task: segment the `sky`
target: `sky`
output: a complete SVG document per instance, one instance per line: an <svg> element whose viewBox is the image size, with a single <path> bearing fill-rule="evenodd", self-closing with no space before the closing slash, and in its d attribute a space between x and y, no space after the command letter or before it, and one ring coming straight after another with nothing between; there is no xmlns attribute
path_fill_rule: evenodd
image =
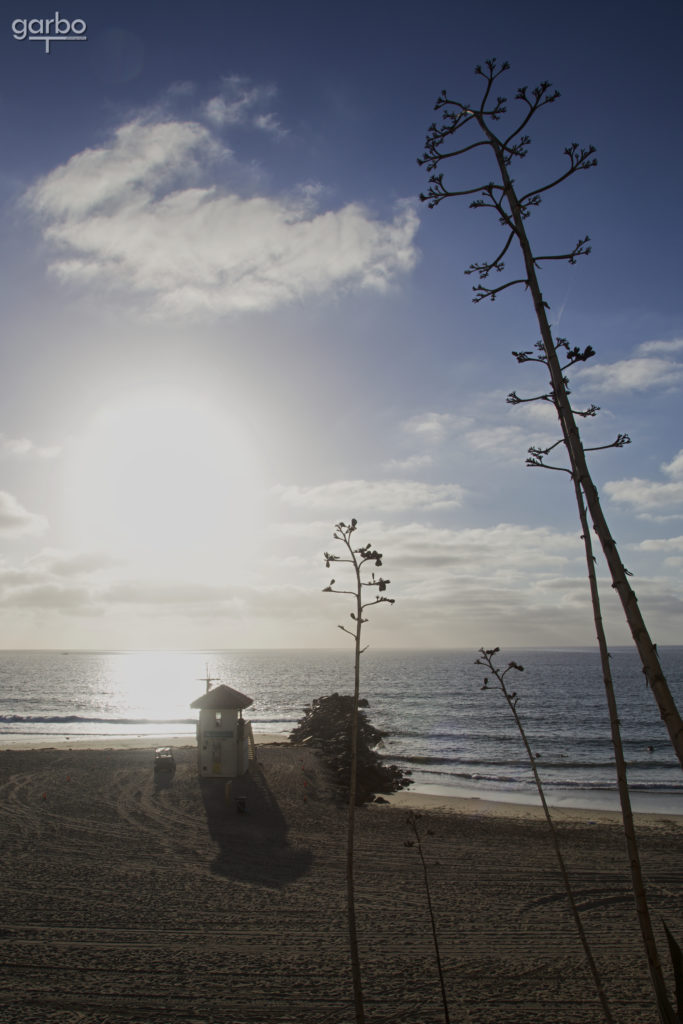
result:
<svg viewBox="0 0 683 1024"><path fill-rule="evenodd" d="M334 5L309 2L198 0L192 5L78 0L60 6L60 34L77 36L44 43L38 21L55 15L36 0L17 0L0 33L0 297L0 648L160 649L344 647L350 599L321 591L330 583L322 552L342 552L332 537L336 521L358 519L357 539L380 550L393 604L371 610L364 636L373 647L590 646L594 637L579 524L569 476L525 467L528 446L553 444L559 432L549 403L505 404L509 391L532 397L547 389L543 366L516 363L511 352L532 349L539 335L528 293L521 286L474 305L469 264L493 256L504 240L494 214L452 198L431 211L418 198L429 177L418 161L440 91L472 104L481 94L474 67L492 57L512 65L498 85L514 117L518 87L550 80L562 97L532 121L529 155L514 168L518 184L538 188L564 171L568 144L595 145L599 164L549 193L526 224L537 252L565 252L587 234L593 251L574 265L546 263L540 277L554 331L598 355L570 375L574 406L599 405L601 414L581 426L590 447L629 433L631 445L591 455L591 469L654 641L683 643L683 290L681 286L681 6L679 2L465 3L370 0ZM494 169L460 157L441 165L453 191L493 179ZM628 633L599 555L608 643L627 644Z"/></svg>

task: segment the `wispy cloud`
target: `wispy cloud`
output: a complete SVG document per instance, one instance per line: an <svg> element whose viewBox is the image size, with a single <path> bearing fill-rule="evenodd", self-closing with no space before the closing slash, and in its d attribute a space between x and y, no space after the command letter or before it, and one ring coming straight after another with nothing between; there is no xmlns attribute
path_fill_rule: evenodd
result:
<svg viewBox="0 0 683 1024"><path fill-rule="evenodd" d="M23 198L42 223L44 236L52 248L51 270L61 281L125 289L145 299L148 311L161 316L218 316L239 311L264 310L304 298L350 287L384 291L398 275L411 269L416 261L414 239L419 220L413 202L398 203L391 221L378 220L360 204L351 202L337 210L321 209L319 193L304 188L285 195L241 195L206 179L215 166L224 167L233 157L209 127L196 121L153 120L149 114L120 126L106 144L80 152L35 183ZM249 90L236 99L218 98L211 109L213 121L225 124L245 116L257 100ZM266 120L259 127L272 130L275 122Z"/></svg>
<svg viewBox="0 0 683 1024"><path fill-rule="evenodd" d="M471 424L471 419L451 413L440 413L431 411L416 415L404 422L403 427L404 432L428 443L436 444L443 441L457 430L465 427Z"/></svg>
<svg viewBox="0 0 683 1024"><path fill-rule="evenodd" d="M661 552L678 552L683 553L683 534L676 537L656 539L646 539L634 546L639 550Z"/></svg>
<svg viewBox="0 0 683 1024"><path fill-rule="evenodd" d="M661 340L653 340L642 343L637 350L638 354L643 355L649 355L652 353L657 353L672 354L676 352L683 352L683 338L680 338L667 341Z"/></svg>
<svg viewBox="0 0 683 1024"><path fill-rule="evenodd" d="M526 571L532 567L538 572L565 564L572 555L580 558L580 549L575 534L563 533L547 527L531 527L503 522L492 527L454 529L430 527L415 522L402 526L382 528L384 549L391 552L392 561L401 566L407 565L411 567L434 565L457 570L467 576L485 575L511 579L520 569Z"/></svg>
<svg viewBox="0 0 683 1024"><path fill-rule="evenodd" d="M158 582L137 580L115 583L99 594L101 600L106 603L159 606L170 605L216 605L222 602L235 603L236 597L232 588L187 582Z"/></svg>
<svg viewBox="0 0 683 1024"><path fill-rule="evenodd" d="M629 479L607 482L605 486L605 490L609 497L616 501L631 505L638 510L651 510L669 507L683 503L683 482L662 483L635 477Z"/></svg>
<svg viewBox="0 0 683 1024"><path fill-rule="evenodd" d="M488 451L496 453L503 457L524 455L530 443L528 432L520 427L506 425L501 426L477 429L466 433L465 439L474 451Z"/></svg>
<svg viewBox="0 0 683 1024"><path fill-rule="evenodd" d="M514 407L514 416L515 420L519 419L526 424L535 427L539 425L552 426L557 431L558 420L557 413L554 405L550 402L541 400L539 401L523 403Z"/></svg>
<svg viewBox="0 0 683 1024"><path fill-rule="evenodd" d="M663 463L661 467L662 471L674 480L683 480L683 449L681 449L670 463Z"/></svg>
<svg viewBox="0 0 683 1024"><path fill-rule="evenodd" d="M670 478L669 482L653 481L635 477L619 481L610 481L605 484L605 491L613 500L633 506L638 512L649 513L653 510L660 512L669 511L683 505L683 449L668 463L662 464L661 470Z"/></svg>
<svg viewBox="0 0 683 1024"><path fill-rule="evenodd" d="M403 589L428 588L432 585L450 587L453 580L495 579L517 585L527 577L558 570L573 560L582 571L582 550L577 533L559 531L550 527L533 527L511 523L499 523L490 527L439 527L413 519L401 524L392 524L385 519L374 518L371 512L368 518L359 519L358 542L380 541L386 564L397 572ZM320 537L322 543L332 543L332 521L315 520L280 525L274 533L275 538L284 537L298 551L306 549L311 555L310 564L312 571L319 574L322 561L312 544L312 538Z"/></svg>
<svg viewBox="0 0 683 1024"><path fill-rule="evenodd" d="M5 491L0 491L0 535L11 536L18 536L26 534L38 534L47 530L48 522L44 516L30 512L22 506L15 496Z"/></svg>
<svg viewBox="0 0 683 1024"><path fill-rule="evenodd" d="M205 104L205 114L208 120L219 127L247 124L278 136L283 136L287 134L274 111L261 109L273 99L277 91L273 86L254 85L250 80L241 76L234 75L222 79L220 92Z"/></svg>
<svg viewBox="0 0 683 1024"><path fill-rule="evenodd" d="M120 561L102 552L92 552L86 551L76 552L50 548L46 548L39 552L28 561L27 567L30 572L37 573L52 577L89 577L104 570L109 570Z"/></svg>
<svg viewBox="0 0 683 1024"><path fill-rule="evenodd" d="M641 356L604 365L585 366L576 370L575 375L582 385L587 383L596 388L612 392L625 392L661 386L672 386L683 380L683 365L671 359Z"/></svg>
<svg viewBox="0 0 683 1024"><path fill-rule="evenodd" d="M663 565L677 568L683 564L683 534L669 538L647 539L633 546L636 550L663 556Z"/></svg>
<svg viewBox="0 0 683 1024"><path fill-rule="evenodd" d="M362 510L370 510L376 514L389 514L416 508L432 510L456 507L461 504L465 493L463 488L456 484L430 484L407 480L366 481L362 480L343 480L317 486L277 485L273 491L284 504L300 508L327 509L338 514L339 510L349 509L351 516Z"/></svg>
<svg viewBox="0 0 683 1024"><path fill-rule="evenodd" d="M2 588L0 580L0 602L4 607L31 608L46 610L69 611L87 615L94 612L90 593L87 588L79 585L50 582L37 582L9 589Z"/></svg>
<svg viewBox="0 0 683 1024"><path fill-rule="evenodd" d="M0 454L17 457L35 457L45 459L49 459L57 457L61 451L61 447L57 446L41 446L37 445L32 441L26 438L10 438L4 435L0 434Z"/></svg>
<svg viewBox="0 0 683 1024"><path fill-rule="evenodd" d="M393 458L387 461L383 465L383 469L387 472L413 472L417 470L429 467L433 464L433 457L429 454L415 454L402 459Z"/></svg>
<svg viewBox="0 0 683 1024"><path fill-rule="evenodd" d="M359 523L359 542L379 542L397 603L390 616L373 619L373 642L381 646L449 644L454 646L520 642L520 636L539 635L547 642L588 642L590 618L582 548L576 532L502 522L492 527L442 528L415 520L399 525L369 515ZM0 605L18 624L36 615L60 636L66 619L88 623L91 638L101 636L108 618L136 634L141 617L150 628L173 628L176 636L200 636L219 627L236 644L258 644L264 629L282 645L307 646L313 638L325 645L336 642L340 604L319 593L330 578L323 565L322 550L333 545L331 519L310 520L279 523L271 540L292 554L269 560L267 568L248 585L156 576L122 575L120 564L113 573L93 555L46 550L19 569L0 565ZM678 588L669 581L641 579L639 594L650 609L656 604L667 621L675 622L683 604ZM658 550L675 558L681 550L680 537Z"/></svg>
<svg viewBox="0 0 683 1024"><path fill-rule="evenodd" d="M654 540L641 541L640 544L633 545L636 551L643 551L650 555L653 554L663 556L663 563L670 568L678 568L683 565L683 536L673 537L658 538Z"/></svg>

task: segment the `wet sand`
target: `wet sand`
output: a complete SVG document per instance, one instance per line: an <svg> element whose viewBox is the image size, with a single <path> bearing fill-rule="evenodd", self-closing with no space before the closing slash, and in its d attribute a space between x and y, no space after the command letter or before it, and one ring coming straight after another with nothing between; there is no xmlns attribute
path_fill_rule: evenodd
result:
<svg viewBox="0 0 683 1024"><path fill-rule="evenodd" d="M194 747L175 749L178 766L174 779L154 783L152 749L54 749L0 751L0 942L0 1020L5 1024L341 1024L353 1021L345 909L345 809L335 798L313 750L282 744L260 745L256 770L232 784L228 800L223 781L198 782ZM420 809L426 861L453 1024L593 1024L602 1018L571 917L545 824L534 808L404 793L387 804L366 806L357 812L357 913L368 1024L435 1024L444 1020L419 852L405 818L410 808ZM575 892L617 1021L627 1024L656 1024L618 818L608 812L563 810L556 817ZM683 940L683 818L643 815L636 819L650 901L663 956L662 917Z"/></svg>

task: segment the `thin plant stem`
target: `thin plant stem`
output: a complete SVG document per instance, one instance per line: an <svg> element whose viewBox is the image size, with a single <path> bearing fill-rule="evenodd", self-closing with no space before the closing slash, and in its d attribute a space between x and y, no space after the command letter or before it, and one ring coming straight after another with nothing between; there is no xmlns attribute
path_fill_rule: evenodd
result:
<svg viewBox="0 0 683 1024"><path fill-rule="evenodd" d="M511 662L505 670L501 671L494 665L492 659L499 649L487 650L481 648L482 657L476 663L488 668L495 677L510 709L524 745L539 795L568 899L571 911L602 1008L605 1021L609 1024L615 1024L599 971L591 950L576 903L555 826L546 799L541 779L536 766L536 760L532 751L516 706L518 698L516 692L509 693L504 678L511 669L523 670L516 662ZM484 688L488 688L488 679L485 679Z"/></svg>
<svg viewBox="0 0 683 1024"><path fill-rule="evenodd" d="M601 611L601 605L595 570L595 560L583 496L577 480L573 478L577 504L581 521L593 612L610 722L611 738L614 751L617 782L625 837L636 909L653 989L660 1019L663 1024L675 1024L680 1021L669 1000L650 916L635 830L617 705L606 638Z"/></svg>
<svg viewBox="0 0 683 1024"><path fill-rule="evenodd" d="M416 838L417 846L422 866L428 909L430 920L437 968L444 1011L445 1024L450 1024L450 1018L443 972L435 918L431 896L428 872L417 821L419 816L411 812L407 820Z"/></svg>
<svg viewBox="0 0 683 1024"><path fill-rule="evenodd" d="M342 521L335 525L334 538L342 542L346 550L343 556L325 552L324 557L327 568L336 562L351 564L354 576L353 590L337 588L334 578L323 592L346 594L353 597L355 609L351 616L354 626L352 630L341 624L339 628L354 638L354 696L350 728L351 757L349 787L347 826L346 871L347 911L351 967L356 1024L365 1024L364 1002L356 917L355 868L354 850L355 842L355 816L357 795L359 703L360 691L360 657L365 649L361 647L362 625L368 620L362 616L366 608L382 603L394 604L394 600L384 594L390 581L375 577L374 571L370 579L362 579L362 569L367 563L382 566L382 555L369 544L355 548L351 539L357 528L357 519L352 519L348 525ZM378 596L368 601L363 600L363 587L377 588Z"/></svg>
<svg viewBox="0 0 683 1024"><path fill-rule="evenodd" d="M360 567L353 551L347 541L355 573L357 586L356 615L357 627L355 633L354 672L354 696L351 725L351 758L349 788L346 866L347 906L351 962L356 1020L356 1024L364 1024L365 1019L362 982L358 941L355 904L355 874L354 870L355 818L357 790L358 734L358 707L360 688L360 649L362 618L362 605Z"/></svg>

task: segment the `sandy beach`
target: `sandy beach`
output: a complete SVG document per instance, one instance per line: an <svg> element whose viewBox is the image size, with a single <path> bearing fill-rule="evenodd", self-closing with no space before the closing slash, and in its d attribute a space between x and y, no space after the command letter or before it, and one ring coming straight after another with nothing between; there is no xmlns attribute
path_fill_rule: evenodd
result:
<svg viewBox="0 0 683 1024"><path fill-rule="evenodd" d="M194 747L175 748L178 770L170 784L155 785L150 748L0 750L1 892L0 1020L6 1024L344 1024L353 1020L346 930L344 869L346 809L338 803L313 750L274 743L259 745L256 771L233 783L228 801L222 781L199 787ZM602 1019L569 911L547 832L536 808L405 794L358 810L357 907L367 1018L373 1024L433 1024L444 1021L421 865L406 819L408 808L421 809L425 851L453 1024L591 1024ZM624 845L616 817L609 812L557 811L561 840L585 923L617 1021L627 1024L656 1024L630 887ZM661 939L661 918L683 939L683 818L641 815L637 826L652 912ZM245 814L237 813L237 797L246 801Z"/></svg>

